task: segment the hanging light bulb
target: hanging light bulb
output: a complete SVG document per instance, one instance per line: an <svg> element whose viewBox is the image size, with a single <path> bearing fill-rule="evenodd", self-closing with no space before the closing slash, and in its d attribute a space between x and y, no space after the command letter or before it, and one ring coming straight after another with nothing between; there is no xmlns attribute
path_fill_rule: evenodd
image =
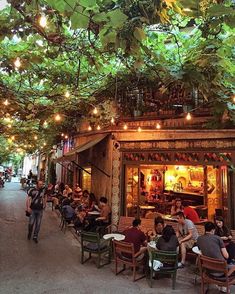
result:
<svg viewBox="0 0 235 294"><path fill-rule="evenodd" d="M128 128L127 124L126 123L123 127L124 130L127 130Z"/></svg>
<svg viewBox="0 0 235 294"><path fill-rule="evenodd" d="M114 124L115 121L113 117L111 119L111 124Z"/></svg>
<svg viewBox="0 0 235 294"><path fill-rule="evenodd" d="M187 113L186 117L186 121L187 119L188 121L192 119L192 117L190 113Z"/></svg>
<svg viewBox="0 0 235 294"><path fill-rule="evenodd" d="M61 133L61 137L64 137L64 133Z"/></svg>
<svg viewBox="0 0 235 294"><path fill-rule="evenodd" d="M97 130L101 130L101 128L99 124L97 127Z"/></svg>
<svg viewBox="0 0 235 294"><path fill-rule="evenodd" d="M45 147L47 145L45 141L43 144Z"/></svg>
<svg viewBox="0 0 235 294"><path fill-rule="evenodd" d="M88 129L89 132L90 130L91 132L92 128L89 124Z"/></svg>
<svg viewBox="0 0 235 294"><path fill-rule="evenodd" d="M44 121L43 126L45 127L49 126L48 125L47 121Z"/></svg>
<svg viewBox="0 0 235 294"><path fill-rule="evenodd" d="M12 125L10 124L7 125L8 128L12 128Z"/></svg>
<svg viewBox="0 0 235 294"><path fill-rule="evenodd" d="M61 115L60 114L56 114L55 117L55 121L57 121L57 122L61 120Z"/></svg>
<svg viewBox="0 0 235 294"><path fill-rule="evenodd" d="M9 102L7 98L3 103L6 107L7 106L9 105Z"/></svg>
<svg viewBox="0 0 235 294"><path fill-rule="evenodd" d="M64 138L67 139L68 139L68 135L65 135Z"/></svg>
<svg viewBox="0 0 235 294"><path fill-rule="evenodd" d="M141 127L138 127L137 131L140 132L142 131Z"/></svg>
<svg viewBox="0 0 235 294"><path fill-rule="evenodd" d="M69 91L66 91L65 93L65 97L68 98L70 97L70 95Z"/></svg>
<svg viewBox="0 0 235 294"><path fill-rule="evenodd" d="M38 136L36 134L34 137L34 140L37 140L38 138Z"/></svg>
<svg viewBox="0 0 235 294"><path fill-rule="evenodd" d="M97 115L96 114L98 113L98 109L95 107L93 110L93 114Z"/></svg>
<svg viewBox="0 0 235 294"><path fill-rule="evenodd" d="M15 136L11 136L11 140L15 140Z"/></svg>
<svg viewBox="0 0 235 294"><path fill-rule="evenodd" d="M39 21L39 25L43 28L45 28L47 25L47 19L45 15L41 15L43 16L40 16Z"/></svg>
<svg viewBox="0 0 235 294"><path fill-rule="evenodd" d="M15 69L16 67L17 69L21 67L21 62L19 57L18 56L14 62Z"/></svg>
<svg viewBox="0 0 235 294"><path fill-rule="evenodd" d="M158 122L156 125L156 129L160 129L161 127L161 126Z"/></svg>
<svg viewBox="0 0 235 294"><path fill-rule="evenodd" d="M9 150L9 147L6 147L6 150Z"/></svg>
<svg viewBox="0 0 235 294"><path fill-rule="evenodd" d="M235 103L235 93L232 98L233 103Z"/></svg>

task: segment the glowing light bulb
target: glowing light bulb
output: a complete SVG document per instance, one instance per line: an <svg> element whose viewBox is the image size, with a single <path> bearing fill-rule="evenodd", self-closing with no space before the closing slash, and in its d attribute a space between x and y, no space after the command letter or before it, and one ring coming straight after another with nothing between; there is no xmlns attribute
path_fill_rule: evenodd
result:
<svg viewBox="0 0 235 294"><path fill-rule="evenodd" d="M64 133L61 133L61 137L64 137Z"/></svg>
<svg viewBox="0 0 235 294"><path fill-rule="evenodd" d="M7 125L8 128L12 128L12 125L10 124Z"/></svg>
<svg viewBox="0 0 235 294"><path fill-rule="evenodd" d="M35 134L34 139L37 140L38 138L37 134L36 136Z"/></svg>
<svg viewBox="0 0 235 294"><path fill-rule="evenodd" d="M11 136L11 140L15 140L15 136Z"/></svg>
<svg viewBox="0 0 235 294"><path fill-rule="evenodd" d="M45 28L47 25L47 19L45 15L42 15L39 19L39 25L43 28Z"/></svg>
<svg viewBox="0 0 235 294"><path fill-rule="evenodd" d="M19 57L18 56L14 62L15 69L16 68L20 68L21 66L21 62Z"/></svg>
<svg viewBox="0 0 235 294"><path fill-rule="evenodd" d="M7 106L9 105L9 102L7 98L3 103L6 107Z"/></svg>
<svg viewBox="0 0 235 294"><path fill-rule="evenodd" d="M156 129L160 129L161 127L161 126L158 122L156 125Z"/></svg>
<svg viewBox="0 0 235 294"><path fill-rule="evenodd" d="M45 127L49 126L48 125L47 121L44 121L43 126Z"/></svg>
<svg viewBox="0 0 235 294"><path fill-rule="evenodd" d="M97 130L101 130L101 128L99 124L97 127Z"/></svg>
<svg viewBox="0 0 235 294"><path fill-rule="evenodd" d="M192 117L190 113L187 113L186 117L186 121L187 119L188 121L192 119Z"/></svg>
<svg viewBox="0 0 235 294"><path fill-rule="evenodd" d="M68 98L70 97L70 94L67 90L65 93L65 97Z"/></svg>
<svg viewBox="0 0 235 294"><path fill-rule="evenodd" d="M9 150L9 147L6 147L6 150Z"/></svg>
<svg viewBox="0 0 235 294"><path fill-rule="evenodd" d="M64 138L67 139L68 139L68 135L65 135Z"/></svg>
<svg viewBox="0 0 235 294"><path fill-rule="evenodd" d="M234 94L232 98L233 102L234 104L235 102L235 96Z"/></svg>
<svg viewBox="0 0 235 294"><path fill-rule="evenodd" d="M55 114L55 121L60 121L61 119L61 115L57 114L56 116Z"/></svg>
<svg viewBox="0 0 235 294"><path fill-rule="evenodd" d="M89 124L88 131L91 131L92 129L92 128Z"/></svg>
<svg viewBox="0 0 235 294"><path fill-rule="evenodd" d="M98 113L98 109L95 107L93 111L93 115L94 113L95 115Z"/></svg>
<svg viewBox="0 0 235 294"><path fill-rule="evenodd" d="M111 124L114 124L115 121L113 117L111 119Z"/></svg>
<svg viewBox="0 0 235 294"><path fill-rule="evenodd" d="M128 128L127 124L126 123L123 127L124 130L127 130Z"/></svg>
<svg viewBox="0 0 235 294"><path fill-rule="evenodd" d="M140 132L142 131L141 127L138 127L137 131Z"/></svg>
<svg viewBox="0 0 235 294"><path fill-rule="evenodd" d="M45 147L47 145L45 141L43 144Z"/></svg>

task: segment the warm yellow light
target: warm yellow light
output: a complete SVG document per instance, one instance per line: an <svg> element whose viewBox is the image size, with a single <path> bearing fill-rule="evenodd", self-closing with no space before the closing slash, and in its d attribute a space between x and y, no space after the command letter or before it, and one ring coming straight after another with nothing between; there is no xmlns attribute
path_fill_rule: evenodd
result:
<svg viewBox="0 0 235 294"><path fill-rule="evenodd" d="M64 137L64 133L61 133L61 137Z"/></svg>
<svg viewBox="0 0 235 294"><path fill-rule="evenodd" d="M55 117L55 121L58 121L56 122L61 121L61 115L60 114L56 114Z"/></svg>
<svg viewBox="0 0 235 294"><path fill-rule="evenodd" d="M111 122L113 125L115 121L113 117L111 118Z"/></svg>
<svg viewBox="0 0 235 294"><path fill-rule="evenodd" d="M88 131L91 131L92 129L92 128L89 124Z"/></svg>
<svg viewBox="0 0 235 294"><path fill-rule="evenodd" d="M8 142L11 143L12 143L12 139L10 138L8 138Z"/></svg>
<svg viewBox="0 0 235 294"><path fill-rule="evenodd" d="M5 121L10 123L11 122L11 118L9 117L7 117L3 119L5 120Z"/></svg>
<svg viewBox="0 0 235 294"><path fill-rule="evenodd" d="M10 124L7 125L8 128L12 128L12 125Z"/></svg>
<svg viewBox="0 0 235 294"><path fill-rule="evenodd" d="M28 147L31 148L32 147L29 143Z"/></svg>
<svg viewBox="0 0 235 294"><path fill-rule="evenodd" d="M161 127L161 126L158 122L156 125L156 129L160 129Z"/></svg>
<svg viewBox="0 0 235 294"><path fill-rule="evenodd" d="M183 11L188 12L190 12L193 11L189 8L183 8Z"/></svg>
<svg viewBox="0 0 235 294"><path fill-rule="evenodd" d="M124 130L127 130L128 128L127 124L126 123L123 127Z"/></svg>
<svg viewBox="0 0 235 294"><path fill-rule="evenodd" d="M45 28L47 25L47 17L46 19L45 15L42 15L39 19L39 25L43 28Z"/></svg>
<svg viewBox="0 0 235 294"><path fill-rule="evenodd" d="M14 62L15 69L16 68L20 68L21 66L21 62L19 57L18 56Z"/></svg>
<svg viewBox="0 0 235 294"><path fill-rule="evenodd" d="M45 127L49 126L48 125L47 121L44 121L43 126Z"/></svg>
<svg viewBox="0 0 235 294"><path fill-rule="evenodd" d="M43 145L46 146L47 145L44 141Z"/></svg>
<svg viewBox="0 0 235 294"><path fill-rule="evenodd" d="M6 107L7 106L9 105L9 102L7 98L3 103Z"/></svg>
<svg viewBox="0 0 235 294"><path fill-rule="evenodd" d="M97 127L97 130L101 130L101 128L99 124Z"/></svg>
<svg viewBox="0 0 235 294"><path fill-rule="evenodd" d="M21 149L19 148L17 148L17 152L21 152Z"/></svg>
<svg viewBox="0 0 235 294"><path fill-rule="evenodd" d="M235 102L235 96L234 94L232 98L233 102L234 104Z"/></svg>
<svg viewBox="0 0 235 294"><path fill-rule="evenodd" d="M70 95L69 91L66 91L65 93L65 97L68 98L70 97Z"/></svg>
<svg viewBox="0 0 235 294"><path fill-rule="evenodd" d="M15 136L11 136L11 140L15 140Z"/></svg>
<svg viewBox="0 0 235 294"><path fill-rule="evenodd" d="M186 118L186 120L191 120L192 118L191 114L189 113L187 113Z"/></svg>
<svg viewBox="0 0 235 294"><path fill-rule="evenodd" d="M64 135L66 136L63 138L68 139L68 135Z"/></svg>
<svg viewBox="0 0 235 294"><path fill-rule="evenodd" d="M137 131L140 132L142 131L141 127L138 127Z"/></svg>
<svg viewBox="0 0 235 294"><path fill-rule="evenodd" d="M6 147L6 150L9 150L9 147Z"/></svg>
<svg viewBox="0 0 235 294"><path fill-rule="evenodd" d="M93 114L97 115L96 114L98 113L98 109L95 107L93 110Z"/></svg>
<svg viewBox="0 0 235 294"><path fill-rule="evenodd" d="M35 134L34 139L37 140L38 138L37 134L36 136Z"/></svg>

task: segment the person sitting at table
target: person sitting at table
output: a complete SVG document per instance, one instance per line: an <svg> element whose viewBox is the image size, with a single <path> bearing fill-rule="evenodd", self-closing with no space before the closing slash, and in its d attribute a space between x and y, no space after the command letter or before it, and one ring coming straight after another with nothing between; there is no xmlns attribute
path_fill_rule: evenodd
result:
<svg viewBox="0 0 235 294"><path fill-rule="evenodd" d="M73 192L71 188L70 189L69 185L65 185L65 189L63 191L63 196L64 198L68 198L69 196L69 194L70 196L72 192Z"/></svg>
<svg viewBox="0 0 235 294"><path fill-rule="evenodd" d="M186 254L186 249L192 249L196 242L198 237L198 232L194 224L191 220L185 218L185 217L184 213L180 211L176 214L178 222L177 230L176 235L178 237L181 253L181 262L178 263L178 268L182 268L185 266Z"/></svg>
<svg viewBox="0 0 235 294"><path fill-rule="evenodd" d="M84 190L83 193L82 197L81 198L81 204L84 209L87 209L89 205L89 194L88 190Z"/></svg>
<svg viewBox="0 0 235 294"><path fill-rule="evenodd" d="M183 212L183 208L182 201L180 198L178 198L174 200L174 204L171 208L171 215L174 216L179 212Z"/></svg>
<svg viewBox="0 0 235 294"><path fill-rule="evenodd" d="M145 234L140 230L141 220L139 219L134 219L132 223L132 227L127 229L123 233L125 236L124 242L132 243L134 246L134 252L137 257L138 255L138 259L142 259L144 256L145 251L146 253L147 247L147 239Z"/></svg>
<svg viewBox="0 0 235 294"><path fill-rule="evenodd" d="M155 238L157 235L157 237L161 236L164 228L164 219L160 216L159 216L155 218L154 223L154 232Z"/></svg>
<svg viewBox="0 0 235 294"><path fill-rule="evenodd" d="M81 199L82 195L83 195L82 190L79 186L79 184L76 184L73 194L73 197L76 199Z"/></svg>
<svg viewBox="0 0 235 294"><path fill-rule="evenodd" d="M177 239L176 234L172 226L168 225L167 225L163 228L162 235L156 242L156 247L158 250L169 251L177 251L179 244L178 237Z"/></svg>
<svg viewBox="0 0 235 294"><path fill-rule="evenodd" d="M198 214L195 209L189 206L187 202L184 202L183 205L183 212L186 218L190 220L194 223L196 223L200 222L200 218L199 218Z"/></svg>
<svg viewBox="0 0 235 294"><path fill-rule="evenodd" d="M110 223L110 219L111 209L109 205L108 206L108 201L106 197L101 197L99 201L100 203L100 215L97 219L96 217L96 222L99 222L99 225L103 225L106 226Z"/></svg>
<svg viewBox="0 0 235 294"><path fill-rule="evenodd" d="M228 260L227 259L228 264L235 264L235 243L233 242L232 241L232 236L230 231L226 225L225 226L223 217L219 216L218 215L215 219L215 235L219 236L223 241L229 255Z"/></svg>
<svg viewBox="0 0 235 294"><path fill-rule="evenodd" d="M89 197L88 198L88 208L86 210L87 212L96 211L100 211L100 209L99 209L97 200L94 194L95 193L90 193Z"/></svg>
<svg viewBox="0 0 235 294"><path fill-rule="evenodd" d="M69 199L65 199L63 202L62 211L63 214L65 219L70 223L70 222L74 220L76 216L75 211L71 206L70 203Z"/></svg>

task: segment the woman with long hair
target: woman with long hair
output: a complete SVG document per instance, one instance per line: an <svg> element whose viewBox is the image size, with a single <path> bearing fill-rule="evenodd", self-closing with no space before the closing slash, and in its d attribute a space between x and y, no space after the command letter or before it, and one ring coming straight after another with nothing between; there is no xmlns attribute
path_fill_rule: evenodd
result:
<svg viewBox="0 0 235 294"><path fill-rule="evenodd" d="M177 249L179 245L178 239L176 236L176 234L172 226L168 225L166 225L163 230L162 235L157 241L156 244L156 246L158 250L171 251L177 251Z"/></svg>
<svg viewBox="0 0 235 294"><path fill-rule="evenodd" d="M178 199L175 199L174 205L172 205L171 210L171 215L174 216L179 212L181 212L179 211L183 212L183 208L182 201L180 198L176 198Z"/></svg>
<svg viewBox="0 0 235 294"><path fill-rule="evenodd" d="M232 236L230 231L228 227L224 224L224 220L223 217L219 216L218 215L215 219L215 223L216 227L215 231L215 235L220 236L223 241L228 252L229 256L228 261L227 259L228 264L235 264L235 243L232 242Z"/></svg>

